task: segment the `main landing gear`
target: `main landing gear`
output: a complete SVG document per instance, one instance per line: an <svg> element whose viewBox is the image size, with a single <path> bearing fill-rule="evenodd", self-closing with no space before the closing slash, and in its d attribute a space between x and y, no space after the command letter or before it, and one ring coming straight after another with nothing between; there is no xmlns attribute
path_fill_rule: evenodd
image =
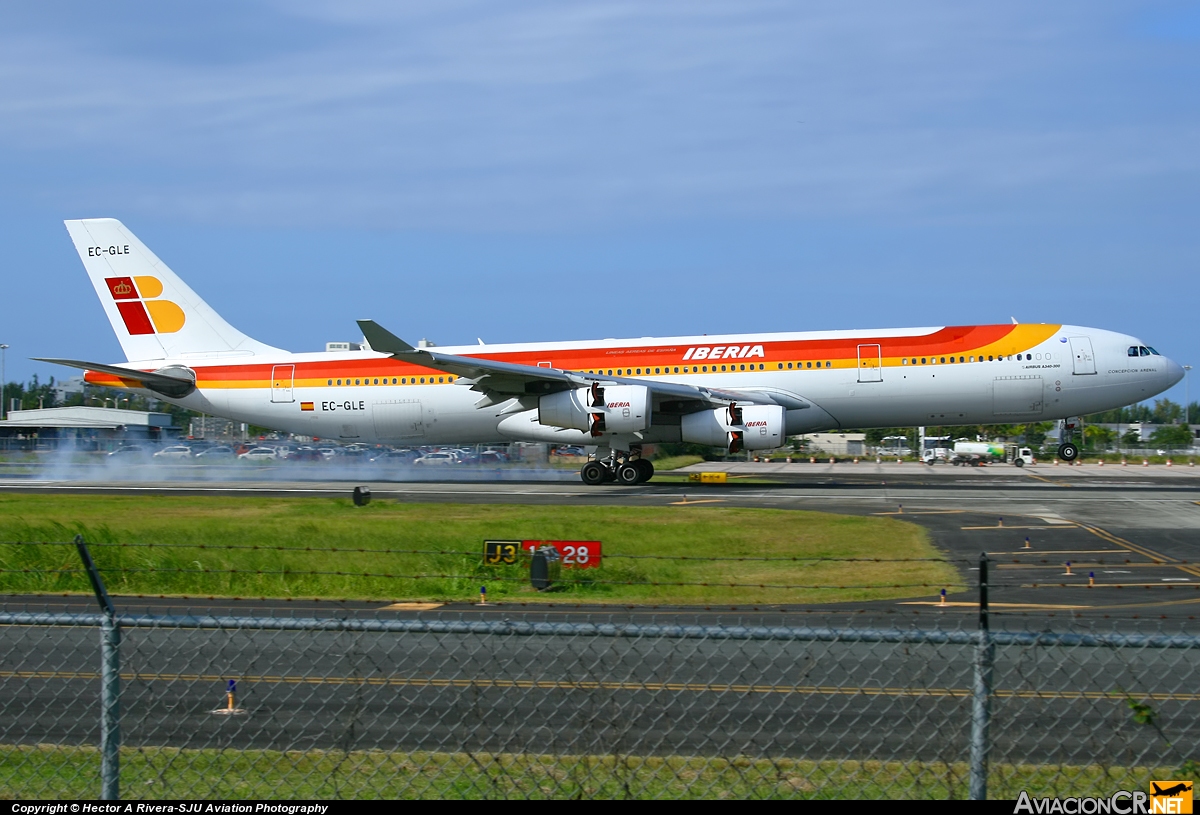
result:
<svg viewBox="0 0 1200 815"><path fill-rule="evenodd" d="M651 461L638 457L634 458L629 455L619 458L614 454L607 458L587 462L581 469L581 477L584 483L593 486L615 481L626 486L631 486L649 481L655 472Z"/></svg>

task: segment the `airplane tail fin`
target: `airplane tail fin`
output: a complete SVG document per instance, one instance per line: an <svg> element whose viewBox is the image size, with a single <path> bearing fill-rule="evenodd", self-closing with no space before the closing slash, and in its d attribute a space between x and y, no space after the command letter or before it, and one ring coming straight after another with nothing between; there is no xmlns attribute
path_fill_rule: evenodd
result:
<svg viewBox="0 0 1200 815"><path fill-rule="evenodd" d="M120 222L114 219L65 220L67 229L128 360L150 360L168 358L219 358L283 352L252 339L230 325L146 247Z"/></svg>

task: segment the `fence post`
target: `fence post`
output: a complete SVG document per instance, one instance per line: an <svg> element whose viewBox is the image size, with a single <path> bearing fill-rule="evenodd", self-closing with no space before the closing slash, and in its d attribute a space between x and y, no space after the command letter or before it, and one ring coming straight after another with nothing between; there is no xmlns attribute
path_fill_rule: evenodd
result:
<svg viewBox="0 0 1200 815"><path fill-rule="evenodd" d="M116 617L114 608L82 535L76 535L75 542L103 615L100 631L101 635L101 800L119 800L120 700L120 627Z"/></svg>
<svg viewBox="0 0 1200 815"><path fill-rule="evenodd" d="M119 800L120 700L120 627L112 615L105 615L101 630L101 800Z"/></svg>
<svg viewBox="0 0 1200 815"><path fill-rule="evenodd" d="M987 783L991 689L994 658L994 646L990 637L988 614L988 561L986 553L981 553L979 564L979 628L974 665L971 728L969 796L970 800L987 800Z"/></svg>

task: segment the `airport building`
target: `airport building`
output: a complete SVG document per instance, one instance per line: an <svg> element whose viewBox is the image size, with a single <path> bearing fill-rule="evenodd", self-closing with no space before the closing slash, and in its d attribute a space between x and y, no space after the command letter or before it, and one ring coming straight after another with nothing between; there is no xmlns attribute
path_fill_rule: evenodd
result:
<svg viewBox="0 0 1200 815"><path fill-rule="evenodd" d="M76 406L12 411L5 420L0 421L0 449L55 449L68 446L84 450L111 450L123 443L146 442L155 443L177 437L180 429L173 426L170 414L99 407Z"/></svg>
<svg viewBox="0 0 1200 815"><path fill-rule="evenodd" d="M820 452L832 455L864 456L866 450L865 433L811 433L800 437L807 440L807 450L813 452Z"/></svg>

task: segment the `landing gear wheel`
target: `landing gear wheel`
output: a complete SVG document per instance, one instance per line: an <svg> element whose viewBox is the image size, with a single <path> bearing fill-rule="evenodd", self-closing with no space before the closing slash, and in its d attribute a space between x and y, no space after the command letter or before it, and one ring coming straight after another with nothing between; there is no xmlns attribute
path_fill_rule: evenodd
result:
<svg viewBox="0 0 1200 815"><path fill-rule="evenodd" d="M584 483L590 486L599 485L605 483L608 479L609 472L603 465L595 461L591 461L582 466L581 473L581 477Z"/></svg>
<svg viewBox="0 0 1200 815"><path fill-rule="evenodd" d="M632 486L642 482L642 469L635 464L637 463L630 461L620 466L617 471L616 476L619 483L625 486Z"/></svg>
<svg viewBox="0 0 1200 815"><path fill-rule="evenodd" d="M1078 449L1076 445L1072 443L1064 443L1058 447L1058 454L1060 458L1067 462L1071 462L1077 459L1078 455Z"/></svg>
<svg viewBox="0 0 1200 815"><path fill-rule="evenodd" d="M640 484L650 480L654 474L654 468L651 462L646 459L638 459L633 462L635 466L637 466L642 473L640 480Z"/></svg>

